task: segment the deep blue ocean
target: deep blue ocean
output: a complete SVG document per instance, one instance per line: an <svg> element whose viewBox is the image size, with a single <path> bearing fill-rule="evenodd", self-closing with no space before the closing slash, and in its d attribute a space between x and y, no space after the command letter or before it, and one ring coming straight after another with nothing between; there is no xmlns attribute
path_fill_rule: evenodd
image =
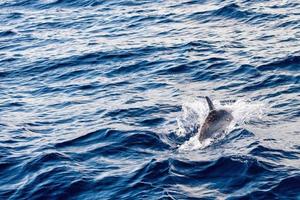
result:
<svg viewBox="0 0 300 200"><path fill-rule="evenodd" d="M230 200L243 199L274 199L293 200L300 199L300 2L296 0L269 1L265 0L244 1L165 0L0 0L0 199L7 200L52 200L56 199L101 200L130 199L139 200L226 199ZM209 96L217 108L224 108L233 112L234 120L220 137L201 142L196 138L209 110L203 96Z"/></svg>

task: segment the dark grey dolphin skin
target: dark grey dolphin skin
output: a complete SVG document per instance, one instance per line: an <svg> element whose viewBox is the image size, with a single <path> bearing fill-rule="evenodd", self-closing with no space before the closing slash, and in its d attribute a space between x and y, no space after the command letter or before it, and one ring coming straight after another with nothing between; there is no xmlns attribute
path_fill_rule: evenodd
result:
<svg viewBox="0 0 300 200"><path fill-rule="evenodd" d="M212 102L209 98L210 97L205 97L209 107L209 113L204 122L204 123L201 128L199 138L200 141L216 136L216 134L220 134L224 132L233 119L233 117L229 111L222 109L216 110Z"/></svg>

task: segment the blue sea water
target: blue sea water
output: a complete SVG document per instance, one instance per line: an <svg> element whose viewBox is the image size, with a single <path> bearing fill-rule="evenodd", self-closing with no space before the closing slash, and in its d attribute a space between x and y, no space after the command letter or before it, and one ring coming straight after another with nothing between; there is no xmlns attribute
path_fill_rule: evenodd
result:
<svg viewBox="0 0 300 200"><path fill-rule="evenodd" d="M263 0L246 1L138 0L1 0L0 6L0 199L155 199L300 199L300 1L271 1ZM203 96L210 96L218 108L224 107L233 111L234 121L223 136L204 144L197 141L197 134L208 111Z"/></svg>

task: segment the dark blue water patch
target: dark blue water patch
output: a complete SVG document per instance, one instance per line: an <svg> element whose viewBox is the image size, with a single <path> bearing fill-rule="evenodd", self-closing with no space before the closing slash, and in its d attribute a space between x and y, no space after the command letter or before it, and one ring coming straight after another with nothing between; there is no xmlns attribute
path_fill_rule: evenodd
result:
<svg viewBox="0 0 300 200"><path fill-rule="evenodd" d="M127 104L134 104L134 103L146 101L146 99L142 97L138 96L134 96L132 97L124 103Z"/></svg>
<svg viewBox="0 0 300 200"><path fill-rule="evenodd" d="M127 20L125 20L128 25L127 24L127 28L138 28L142 25L145 26L150 26L154 24L159 24L174 23L179 21L177 18L179 17L173 13L163 14L158 14L160 15L154 14L149 14L149 11L140 10L142 11L138 13L135 14L137 15L132 16ZM167 35L171 32L169 31L163 31L158 34L158 36L165 35Z"/></svg>
<svg viewBox="0 0 300 200"><path fill-rule="evenodd" d="M251 16L251 17L244 21L247 23L249 23L255 25L261 24L266 22L264 21L274 21L285 18L286 17L288 16L281 14L275 14L271 13L273 14L267 13L256 13Z"/></svg>
<svg viewBox="0 0 300 200"><path fill-rule="evenodd" d="M30 0L28 1L6 1L1 3L0 5L4 7L8 7L19 6L23 6L30 5L36 2L36 0Z"/></svg>
<svg viewBox="0 0 300 200"><path fill-rule="evenodd" d="M239 19L247 17L251 15L252 15L252 13L248 11L244 10L246 11L241 10L240 6L237 5L237 4L231 3L233 4L225 5L225 6L220 8L212 13L212 16L222 16L226 17Z"/></svg>
<svg viewBox="0 0 300 200"><path fill-rule="evenodd" d="M206 41L200 39L192 41L191 41L180 46L179 45L180 49L184 49L184 50L189 52L194 51L198 52L209 51L212 49L213 49L214 45L207 41Z"/></svg>
<svg viewBox="0 0 300 200"><path fill-rule="evenodd" d="M216 81L221 79L222 78L228 78L226 70L230 68L232 64L230 63L232 62L225 61L225 59L221 57L211 57L213 58L206 59L202 61L201 65L197 64L197 66L195 66L195 70L193 70L193 72L192 76L194 81L217 80ZM209 70L209 74L208 72Z"/></svg>
<svg viewBox="0 0 300 200"><path fill-rule="evenodd" d="M1 153L5 153L3 150L11 152L8 154L1 154L4 156L0 158L1 165L2 181L5 182L9 183L11 185L18 184L20 180L27 176L29 174L21 172L27 167L23 164L26 163L28 158L22 157L19 155L15 155L16 152L22 152L22 148L14 148L0 147L2 148Z"/></svg>
<svg viewBox="0 0 300 200"><path fill-rule="evenodd" d="M229 193L233 190L237 190L240 189L254 181L253 177L265 179L265 174L276 173L272 170L276 170L272 166L267 163L260 161L250 157L229 156L231 157L223 157L213 161L196 162L186 161L172 161L172 169L171 171L174 175L173 179L175 183L180 184L195 186L203 184L210 182L212 189L217 189L224 194Z"/></svg>
<svg viewBox="0 0 300 200"><path fill-rule="evenodd" d="M40 95L40 96L48 94L60 92L66 89L59 87L53 87L43 86L34 90L28 91L29 94L36 95Z"/></svg>
<svg viewBox="0 0 300 200"><path fill-rule="evenodd" d="M160 111L165 114L171 113L173 112L177 112L181 111L181 106L177 105L171 105L164 103L159 103L158 106L159 106L161 110Z"/></svg>
<svg viewBox="0 0 300 200"><path fill-rule="evenodd" d="M242 88L239 92L253 91L258 89L271 88L277 87L281 85L295 84L295 78L291 76L287 75L269 75L263 80L258 81L253 83L250 83Z"/></svg>
<svg viewBox="0 0 300 200"><path fill-rule="evenodd" d="M290 21L286 21L281 23L276 26L276 27L281 28L286 28L297 29L299 26L299 21L297 20L288 20Z"/></svg>
<svg viewBox="0 0 300 200"><path fill-rule="evenodd" d="M143 120L140 122L139 123L143 126L145 126L152 127L161 125L164 121L165 122L164 118L157 117L155 118L147 119Z"/></svg>
<svg viewBox="0 0 300 200"><path fill-rule="evenodd" d="M232 4L227 4L223 5L219 8L214 10L203 11L199 12L193 12L193 13L189 15L189 19L192 19L205 23L212 21L220 20L220 21L228 19L233 19L239 21L256 25L262 23L266 21L272 21L278 19L280 19L286 17L286 16L282 14L260 13L254 11L249 9L249 7L245 6L241 6L241 4L231 3Z"/></svg>
<svg viewBox="0 0 300 200"><path fill-rule="evenodd" d="M115 133L115 131L106 129L101 129L96 131L95 131L87 133L87 134L80 136L76 138L61 142L60 142L55 145L57 148L61 148L71 146L76 146L87 145L92 143L98 141L98 140L103 141L104 138L108 138L112 136L111 135Z"/></svg>
<svg viewBox="0 0 300 200"><path fill-rule="evenodd" d="M41 60L37 61L31 65L25 66L20 69L10 71L10 75L13 76L17 75L26 76L41 75L39 74L48 73L52 71L60 70L64 70L66 68L70 68L75 66L84 65L102 64L107 62L111 62L112 60L125 61L129 59L134 56L141 56L158 51L165 50L155 46L152 50L152 47L146 47L141 49L140 48L141 54L136 53L131 50L126 52L126 50L118 52L98 52L81 55L72 56L67 58L60 59L56 59L48 60L50 59ZM123 66L119 68L115 69L105 75L109 77L116 76L120 74L125 74L129 72L134 72L140 68L142 68L156 65L162 62L139 61L141 62L138 64L134 64L127 66ZM88 70L81 70L85 72Z"/></svg>
<svg viewBox="0 0 300 200"><path fill-rule="evenodd" d="M235 89L240 87L240 86L244 85L244 82L230 82L229 84L223 85L215 88L215 90L235 90Z"/></svg>
<svg viewBox="0 0 300 200"><path fill-rule="evenodd" d="M290 88L289 90L283 90L275 91L271 93L270 93L266 96L261 99L272 98L277 97L282 95L291 94L295 93L300 92L300 86L297 85L299 84L293 84ZM296 83L298 83L297 81Z"/></svg>
<svg viewBox="0 0 300 200"><path fill-rule="evenodd" d="M250 151L250 154L258 157L267 158L271 160L273 160L277 161L283 159L298 159L299 153L295 151L289 151L277 149L273 149L269 148L259 145Z"/></svg>
<svg viewBox="0 0 300 200"><path fill-rule="evenodd" d="M169 160L161 160L152 159L152 160L144 165L141 169L136 172L132 178L137 184L141 184L138 182L142 182L149 183L154 181L152 180L156 180L157 181L155 184L159 185L159 182L162 182L169 181L165 178L167 177L166 174L168 174L170 165Z"/></svg>
<svg viewBox="0 0 300 200"><path fill-rule="evenodd" d="M49 21L41 23L36 24L32 24L28 29L35 29L33 28L38 27L38 30L43 30L45 31L55 29L60 29L62 30L72 28L78 29L83 28L88 28L90 27L90 23L87 22L89 20L85 20L86 22L84 23L80 23L80 20L77 19L76 23L73 21L69 23L66 23L62 21Z"/></svg>
<svg viewBox="0 0 300 200"><path fill-rule="evenodd" d="M21 107L27 104L24 102L6 102L2 104L1 103L0 108L4 108L11 107L9 108L14 107Z"/></svg>
<svg viewBox="0 0 300 200"><path fill-rule="evenodd" d="M16 20L22 18L24 14L20 12L15 12L13 11L11 12L0 14L0 18L5 22L13 20Z"/></svg>
<svg viewBox="0 0 300 200"><path fill-rule="evenodd" d="M123 66L117 67L110 71L111 72L106 73L106 76L111 77L123 76L127 76L131 73L135 73L147 70L151 70L151 66L152 67L156 65L160 63L159 62L145 61L143 60L137 63L134 63L130 65Z"/></svg>
<svg viewBox="0 0 300 200"><path fill-rule="evenodd" d="M30 1L21 0L23 1L3 2L0 6L5 7L15 7L39 9L47 9L68 8L75 8L94 7L103 6L107 7L112 6L118 7L116 6L129 6L127 7L143 5L148 3L152 3L152 1L145 0L141 1L124 0L120 1L114 1L92 0L84 0L80 1L76 0L75 1L69 0L60 0L46 1L28 0ZM106 9L106 11L108 10L110 9Z"/></svg>
<svg viewBox="0 0 300 200"><path fill-rule="evenodd" d="M300 117L300 111L292 111L290 115L291 119L292 117L291 121L295 121L296 123L296 119Z"/></svg>
<svg viewBox="0 0 300 200"><path fill-rule="evenodd" d="M78 86L78 89L81 90L94 90L102 86L97 82L94 82L92 83Z"/></svg>
<svg viewBox="0 0 300 200"><path fill-rule="evenodd" d="M88 5L89 1L91 3L94 1L88 0L82 1L81 3L77 1L61 0L49 1L47 4L46 1L44 3L36 0L29 0L27 1L23 0L20 1L15 1L5 2L1 4L0 5L3 7L15 7L40 8L50 8L54 6L58 5L62 3L67 6L68 4L81 6Z"/></svg>
<svg viewBox="0 0 300 200"><path fill-rule="evenodd" d="M61 199L65 195L65 191L73 191L78 183L86 183L88 186L88 182L81 180L85 177L81 177L80 173L74 174L76 171L69 167L64 166L50 167L48 171L40 171L39 174L32 177L31 181L28 181L28 184L24 187L19 188L13 195L13 198L22 199L26 199L30 198L35 199ZM65 177L68 177L70 179L68 182L64 182ZM80 184L82 187L82 189L87 189L84 184ZM53 181L54 179L53 183L48 181L50 177ZM68 196L74 196L69 193ZM34 189L31 188L34 187Z"/></svg>
<svg viewBox="0 0 300 200"><path fill-rule="evenodd" d="M98 159L96 158L100 156L103 158L112 159L133 159L133 160L139 156L141 156L144 158L152 157L156 147L161 148L162 146L161 144L157 144L157 147L153 144L151 144L152 150L151 149L145 150L146 147L147 149L147 144L131 144L110 143L108 144L96 145L95 144L93 148L82 148L79 152L75 152L69 153L75 159L81 162L89 162L94 159ZM89 152L85 152L89 149ZM130 146L125 146L128 145Z"/></svg>
<svg viewBox="0 0 300 200"><path fill-rule="evenodd" d="M11 37L17 34L17 33L11 30L6 30L8 31L1 31L0 33L0 37Z"/></svg>
<svg viewBox="0 0 300 200"><path fill-rule="evenodd" d="M297 7L299 7L300 4L297 2L287 2L284 4L277 4L271 5L271 8L276 8L274 9L282 8Z"/></svg>
<svg viewBox="0 0 300 200"><path fill-rule="evenodd" d="M149 0L134 1L130 0L114 1L103 1L99 0L101 1L95 1L95 3L91 5L99 5L99 2L102 3L104 2L109 4L106 5L113 6L121 6L119 7L126 6L130 7L143 6L141 5L146 6L148 4L150 4L154 2Z"/></svg>
<svg viewBox="0 0 300 200"><path fill-rule="evenodd" d="M168 50L168 48L157 46L146 46L146 47L131 49L118 50L106 52L100 52L88 53L83 55L77 56L79 57L75 60L83 61L87 61L83 64L88 64L101 63L101 61L116 61L120 62L125 61L130 61L133 57L135 58L139 58L143 56L151 54L156 52Z"/></svg>
<svg viewBox="0 0 300 200"><path fill-rule="evenodd" d="M119 80L121 81L116 81L107 83L103 85L105 88L113 88L120 87L124 86L122 87L126 87L131 84L133 84L129 81L125 81Z"/></svg>
<svg viewBox="0 0 300 200"><path fill-rule="evenodd" d="M276 61L263 65L257 67L258 70L263 71L277 70L279 71L283 70L292 71L299 71L300 69L300 56L289 56L285 58L280 60Z"/></svg>
<svg viewBox="0 0 300 200"><path fill-rule="evenodd" d="M207 72L203 70L203 71L195 73L192 80L195 81L207 81L205 80L209 81L211 80L220 81L222 78L222 74L214 72Z"/></svg>
<svg viewBox="0 0 300 200"><path fill-rule="evenodd" d="M278 185L272 187L272 186L264 190L257 190L242 196L231 197L228 199L253 199L251 198L260 199L282 199L280 198L289 199L295 199L299 198L299 188L300 176L294 175L296 176L293 176L287 177L280 181Z"/></svg>
<svg viewBox="0 0 300 200"><path fill-rule="evenodd" d="M167 75L174 74L187 73L193 71L194 68L199 67L200 67L199 62L195 61L194 62L183 64L181 64L173 66L166 66L165 69L162 69L156 72L160 75Z"/></svg>
<svg viewBox="0 0 300 200"><path fill-rule="evenodd" d="M293 176L287 177L280 181L280 183L276 186L271 189L271 193L272 192L279 195L276 195L281 197L279 198L292 198L296 197L297 198L299 197L300 189L299 190L300 182L300 177L299 175L295 175Z"/></svg>
<svg viewBox="0 0 300 200"><path fill-rule="evenodd" d="M125 199L134 197L139 198L141 197L146 198L150 198L154 194L159 197L163 197L165 189L159 186L162 185L167 185L172 183L170 178L166 176L169 172L169 160L164 160L160 161L155 159L151 159L150 161L142 165L139 170L133 172L126 177L126 186L122 188L117 192L110 195L110 197L114 199L117 198L125 198ZM151 191L151 195L149 193L144 191Z"/></svg>
<svg viewBox="0 0 300 200"><path fill-rule="evenodd" d="M168 86L168 84L164 83L158 83L155 82L151 83L147 83L143 84L140 86L134 87L136 90L141 91L145 91L154 89L163 88Z"/></svg>
<svg viewBox="0 0 300 200"><path fill-rule="evenodd" d="M225 137L223 141L220 142L236 142L234 141L242 139L246 138L253 137L255 136L255 134L245 129L241 128L237 128L232 131Z"/></svg>
<svg viewBox="0 0 300 200"><path fill-rule="evenodd" d="M100 52L90 53L82 55L77 55L66 58L49 60L50 59L47 59L41 60L27 66L24 66L20 69L14 71L10 71L12 76L18 75L25 76L29 76L40 75L44 73L48 73L55 70L62 70L65 68L69 68L80 65L84 65L99 64L117 59L120 60L124 60L128 59L133 56L141 56L137 54L132 52L123 51L120 52Z"/></svg>
<svg viewBox="0 0 300 200"><path fill-rule="evenodd" d="M54 127L50 127L46 128L39 125L31 126L32 125L28 125L22 129L24 130L24 131L28 133L36 133L45 135L46 134L50 134L54 132ZM31 137L32 140L37 139L38 139L38 136L34 136L36 137Z"/></svg>
<svg viewBox="0 0 300 200"><path fill-rule="evenodd" d="M165 113L176 112L180 111L180 107L178 106L173 106L161 104L158 106L152 106L144 107L143 109L139 108L135 108L117 109L113 110L106 113L103 117L108 117L112 119L121 119L133 117L141 117L145 116L146 117L159 112L161 113Z"/></svg>
<svg viewBox="0 0 300 200"><path fill-rule="evenodd" d="M5 77L11 73L9 72L14 70L13 69L11 70L7 67L5 67L19 62L20 62L19 56L17 55L16 55L12 58L13 57L7 58L4 53L3 58L0 58L1 70L0 72L2 77ZM1 50L1 46L0 48Z"/></svg>
<svg viewBox="0 0 300 200"><path fill-rule="evenodd" d="M218 71L223 68L228 67L226 68L230 67L231 62L225 61L221 62L223 61L220 62L214 61L213 64L209 64L206 68L206 70L217 71Z"/></svg>
<svg viewBox="0 0 300 200"><path fill-rule="evenodd" d="M242 77L246 76L250 78L255 78L261 76L261 72L253 66L251 65L243 64L245 65L242 65L237 68L231 72L229 74L233 76L244 76Z"/></svg>
<svg viewBox="0 0 300 200"><path fill-rule="evenodd" d="M1 44L0 45L0 50L2 51L6 50L13 49L17 48L19 45L15 44L7 44L9 43L4 41L0 43L3 43ZM16 58L6 58L7 59L12 59L16 60ZM6 56L5 53L4 56ZM5 59L5 58L3 59L4 61ZM5 62L4 64L6 64Z"/></svg>
<svg viewBox="0 0 300 200"><path fill-rule="evenodd" d="M72 71L68 71L60 75L59 75L55 78L57 81L72 80L84 75L86 75L92 70L86 69L79 69Z"/></svg>
<svg viewBox="0 0 300 200"><path fill-rule="evenodd" d="M195 5L201 5L205 4L206 0L186 0L188 1L181 2L175 5L175 7L179 7L183 5L190 5L194 6Z"/></svg>
<svg viewBox="0 0 300 200"><path fill-rule="evenodd" d="M143 109L139 108L132 108L122 109L118 109L108 112L104 115L104 117L117 118L122 119L130 117L141 116L146 116L150 115L159 111L159 107L156 107L150 106L148 107L144 107Z"/></svg>
<svg viewBox="0 0 300 200"><path fill-rule="evenodd" d="M72 158L65 154L57 152L49 152L45 153L42 153L33 157L28 161L27 162L22 169L24 172L28 173L38 171L42 169L52 165L56 165L62 163L69 163L73 162Z"/></svg>
<svg viewBox="0 0 300 200"><path fill-rule="evenodd" d="M39 127L40 125L40 127L44 126L51 125L51 122L45 120L45 121L32 122L28 122L24 124L25 126L32 127Z"/></svg>
<svg viewBox="0 0 300 200"><path fill-rule="evenodd" d="M149 147L152 149L160 149L169 147L162 142L156 134L152 132L138 131L121 131L106 129L101 129L96 131L87 133L86 135L83 135L73 139L55 144L56 148L66 148L76 146L76 147L87 146L94 144L102 143L109 144L94 150L99 152L98 153L102 152L104 157L105 155L109 156L111 154L106 154L105 152L110 150L115 152L113 153L117 153L119 152L114 150L116 146L116 148L120 148L126 151L127 148L136 147L141 147L145 148ZM111 145L108 143L114 141L118 142ZM123 153L120 150L119 153Z"/></svg>
<svg viewBox="0 0 300 200"><path fill-rule="evenodd" d="M289 107L291 105L297 106L299 104L297 99L291 99L291 100L281 103L275 104L277 105L271 106L274 108L278 108Z"/></svg>
<svg viewBox="0 0 300 200"><path fill-rule="evenodd" d="M43 8L60 7L66 7L64 6L70 7L68 6L75 7L82 7L91 6L96 2L102 2L104 1L88 0L79 1L65 0L56 0L52 2L47 4L42 4L38 5L39 8Z"/></svg>
<svg viewBox="0 0 300 200"><path fill-rule="evenodd" d="M144 132L141 131L136 133L131 134L127 137L122 140L121 143L122 144L127 147L136 148L142 148L140 149L149 148L155 150L165 150L169 148L169 145L165 144L164 142L160 140L159 136L157 135L153 132L148 131L144 131Z"/></svg>

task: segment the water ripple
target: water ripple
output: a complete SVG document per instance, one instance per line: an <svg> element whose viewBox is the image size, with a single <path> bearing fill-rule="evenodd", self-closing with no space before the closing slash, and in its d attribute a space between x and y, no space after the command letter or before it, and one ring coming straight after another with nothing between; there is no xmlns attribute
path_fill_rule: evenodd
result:
<svg viewBox="0 0 300 200"><path fill-rule="evenodd" d="M299 168L300 146L299 142L300 98L300 39L300 3L293 1L203 1L181 0L177 1L145 0L102 1L98 0L5 0L0 2L0 149L0 199L250 199L299 199ZM210 96L217 108L230 109L235 120L221 138L213 138L209 144L201 144L196 137L208 112L203 96Z"/></svg>

